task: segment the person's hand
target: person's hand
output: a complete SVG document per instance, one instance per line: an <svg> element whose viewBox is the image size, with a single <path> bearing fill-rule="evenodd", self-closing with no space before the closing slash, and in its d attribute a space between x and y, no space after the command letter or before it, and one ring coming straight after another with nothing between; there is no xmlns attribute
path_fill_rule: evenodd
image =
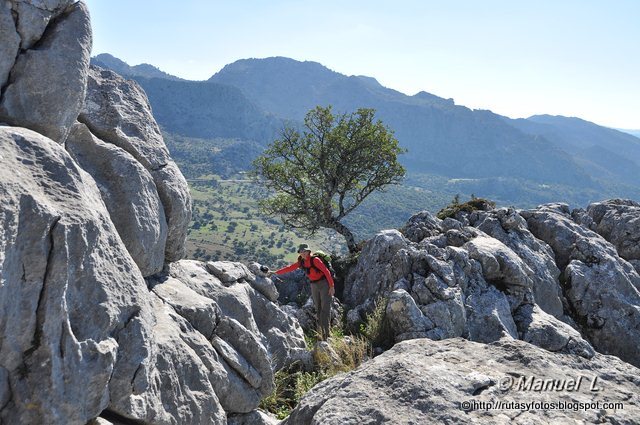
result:
<svg viewBox="0 0 640 425"><path fill-rule="evenodd" d="M330 286L329 289L329 296L333 297L335 294L335 288L332 286Z"/></svg>

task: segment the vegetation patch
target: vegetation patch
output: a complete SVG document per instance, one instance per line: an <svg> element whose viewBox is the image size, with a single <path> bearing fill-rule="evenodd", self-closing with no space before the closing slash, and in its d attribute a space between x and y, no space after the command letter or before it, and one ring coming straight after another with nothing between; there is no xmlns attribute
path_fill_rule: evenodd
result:
<svg viewBox="0 0 640 425"><path fill-rule="evenodd" d="M308 347L314 347L313 358L313 370L305 371L295 366L277 372L275 376L275 388L273 392L261 401L260 408L274 414L280 419L285 419L297 405L304 395L319 383L340 373L344 373L353 370L372 357L374 347L378 347L385 334L384 316L385 302L379 301L376 305L374 312L369 315L361 328L361 333L354 335L345 335L343 327L333 327L326 346L321 347L314 334L305 334L305 339Z"/></svg>
<svg viewBox="0 0 640 425"><path fill-rule="evenodd" d="M437 217L443 220L446 218L455 218L458 213L463 212L470 213L477 210L486 211L493 209L496 205L495 202L482 198L478 198L472 195L470 200L464 203L460 203L459 195L456 195L450 204L437 213Z"/></svg>

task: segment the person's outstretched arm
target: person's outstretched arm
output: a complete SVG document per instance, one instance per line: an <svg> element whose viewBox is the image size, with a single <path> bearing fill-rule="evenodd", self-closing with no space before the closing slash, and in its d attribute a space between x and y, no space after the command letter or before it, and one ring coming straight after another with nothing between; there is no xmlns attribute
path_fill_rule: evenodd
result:
<svg viewBox="0 0 640 425"><path fill-rule="evenodd" d="M299 268L299 263L298 261L294 263L288 266L287 266L275 271L274 273L278 275L280 275L288 273L293 271Z"/></svg>

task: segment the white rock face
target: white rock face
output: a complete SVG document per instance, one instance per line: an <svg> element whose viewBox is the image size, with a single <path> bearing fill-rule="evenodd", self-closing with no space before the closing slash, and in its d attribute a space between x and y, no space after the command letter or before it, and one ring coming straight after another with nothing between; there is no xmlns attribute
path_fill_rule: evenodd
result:
<svg viewBox="0 0 640 425"><path fill-rule="evenodd" d="M60 145L30 130L8 127L0 127L0 257L0 327L3 337L0 353L1 399L9 401L1 406L0 417L4 423L83 423L99 415L109 404L108 384L116 362L121 329L145 303L148 292L141 275L117 234L97 188L91 177L78 167Z"/></svg>
<svg viewBox="0 0 640 425"><path fill-rule="evenodd" d="M163 206L168 228L165 250L165 261L176 261L184 257L186 233L191 216L191 198L186 180L170 157L157 124L152 115L148 100L144 92L134 81L126 80L114 72L91 66L88 79L87 98L83 109L78 118L96 136L103 141L119 147L129 153L149 171L155 182L157 191Z"/></svg>
<svg viewBox="0 0 640 425"><path fill-rule="evenodd" d="M159 197L151 174L127 152L117 146L103 142L91 134L84 124L76 123L67 139L66 148L77 163L95 179L113 222L123 242L144 276L149 276L161 271L163 267L165 248L168 230L163 207Z"/></svg>
<svg viewBox="0 0 640 425"><path fill-rule="evenodd" d="M440 341L421 339L402 342L354 371L336 376L319 384L306 394L283 424L368 424L379 423L418 424L438 423L489 424L575 423L636 423L640 413L640 370L614 357L598 355L589 360L573 355L557 355L518 340L502 339L492 344L481 344L457 338ZM559 391L519 390L520 377L531 381L557 380ZM544 403L560 403L570 403L567 409L544 408ZM603 403L613 402L623 403L624 408L603 408ZM573 390L561 390L571 378L575 381ZM507 408L518 403L539 407ZM599 391L590 391L594 377ZM594 407L580 410L578 403ZM493 402L495 408L486 408ZM504 403L500 408L494 403Z"/></svg>
<svg viewBox="0 0 640 425"><path fill-rule="evenodd" d="M10 81L4 86L4 91L0 103L0 120L12 125L30 128L60 143L64 143L71 127L75 122L84 101L91 47L91 30L88 11L83 2L72 4L56 17L46 29L38 41L38 49L25 50L15 60L15 55L9 57L16 61L12 68ZM24 33L38 33L35 29L31 31L19 28ZM0 32L11 32L9 28ZM0 65L1 73L5 65ZM51 2L58 4L63 2Z"/></svg>
<svg viewBox="0 0 640 425"><path fill-rule="evenodd" d="M558 264L563 271L562 276L566 286L565 294L582 332L599 352L615 355L632 364L640 366L640 276L633 266L619 256L614 246L599 235L573 221L566 207L553 205L522 212L533 234L550 245L554 251Z"/></svg>
<svg viewBox="0 0 640 425"><path fill-rule="evenodd" d="M414 240L407 240L399 231L383 231L365 245L355 268L347 279L345 298L351 301L353 310L346 317L354 329L380 298L387 300L386 317L393 338L396 342L416 338L428 338L437 340L462 336L473 341L489 343L504 337L523 339L552 351L569 352L591 357L595 351L578 331L562 321L574 324L566 316L562 308L562 293L558 279L559 270L555 265L551 248L542 241L536 239L527 228L526 221L515 212L506 211L474 213L466 222L477 223L500 238L495 238L474 227L464 226L461 222L451 219L441 221L423 212L411 218L402 231Z"/></svg>

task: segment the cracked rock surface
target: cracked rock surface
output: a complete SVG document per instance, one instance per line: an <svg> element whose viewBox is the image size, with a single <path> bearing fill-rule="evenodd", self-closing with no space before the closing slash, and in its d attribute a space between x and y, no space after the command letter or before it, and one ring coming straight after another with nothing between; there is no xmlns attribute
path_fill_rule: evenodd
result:
<svg viewBox="0 0 640 425"><path fill-rule="evenodd" d="M128 251L145 277L162 271L164 265L166 240L168 229L163 207L151 174L127 152L117 146L103 142L93 135L84 124L76 123L72 129L65 147L77 163L95 179L111 218Z"/></svg>
<svg viewBox="0 0 640 425"><path fill-rule="evenodd" d="M62 147L50 139L29 130L10 127L0 127L0 198L2 202L0 209L0 330L3 337L0 349L0 365L3 371L0 400L6 400L0 414L3 423L83 423L100 414L109 404L108 386L118 355L119 333L124 323L145 304L147 290L141 275L120 240L93 180L77 166Z"/></svg>
<svg viewBox="0 0 640 425"><path fill-rule="evenodd" d="M603 423L626 424L636 423L640 413L640 370L611 356L597 355L591 359L573 355L559 356L518 340L502 339L490 344L482 344L456 338L442 341L420 339L402 342L354 371L336 376L319 384L306 394L283 424L301 425L310 424L438 423L509 424L556 423ZM532 378L538 382L546 380L556 381L558 390L539 391L531 390L519 390L520 379L531 382L530 388L534 388ZM572 379L581 382L578 388L574 384L573 390L562 390L564 383ZM613 401L624 403L624 408L604 407L603 403ZM571 406L564 409L548 407L553 403L562 402ZM503 403L501 407L487 408L488 403ZM597 391L591 391L591 385L595 377ZM514 408L515 403L534 406ZM579 403L590 407L581 409Z"/></svg>
<svg viewBox="0 0 640 425"><path fill-rule="evenodd" d="M75 122L84 101L92 39L88 10L83 2L70 4L61 14L48 22L45 30L35 46L20 52L12 67L8 82L3 86L0 101L0 121L16 126L20 126L32 129L60 143L64 143L71 127ZM11 32L11 27L0 30L3 35ZM7 18L0 18L0 22L5 27ZM0 68L0 74L5 67L4 58ZM15 55L8 55L12 61ZM0 16L7 14L5 9Z"/></svg>
<svg viewBox="0 0 640 425"><path fill-rule="evenodd" d="M115 145L128 153L147 169L153 178L159 196L163 206L168 228L165 250L166 261L176 261L184 256L185 249L184 245L189 222L191 218L191 199L186 180L169 155L158 126L151 112L151 108L145 93L135 81L127 80L113 72L92 66L89 70L87 96L84 107L78 118L97 137L104 142Z"/></svg>
<svg viewBox="0 0 640 425"><path fill-rule="evenodd" d="M488 343L504 337L524 340L551 351L576 354L589 358L597 351L618 356L631 364L640 365L640 279L633 266L618 255L616 248L625 249L634 244L623 240L622 234L633 242L637 236L631 230L640 216L640 210L635 203L615 201L591 205L581 216L581 222L574 221L567 206L562 204L544 205L532 210L499 209L469 213L457 220L449 218L442 221L425 212L413 216L401 231L382 231L366 244L345 288L345 297L353 310L347 315L353 329L370 312L380 296L387 298L386 319L395 342L416 338L443 339L457 337ZM580 223L584 221L593 215L590 225L598 228L617 242L616 246Z"/></svg>

